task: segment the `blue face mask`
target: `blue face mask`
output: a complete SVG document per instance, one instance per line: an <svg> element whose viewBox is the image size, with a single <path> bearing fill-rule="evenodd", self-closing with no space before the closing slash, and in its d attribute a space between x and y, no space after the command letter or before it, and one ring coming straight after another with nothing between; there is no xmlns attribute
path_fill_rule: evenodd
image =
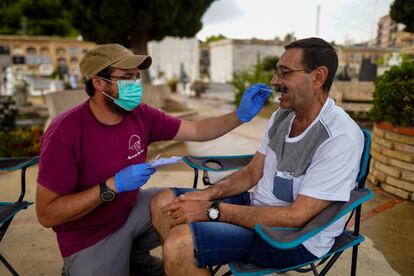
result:
<svg viewBox="0 0 414 276"><path fill-rule="evenodd" d="M116 104L127 111L130 111L137 107L141 101L142 97L143 88L139 79L137 80L118 80L117 82L118 91L119 95L117 99L114 98L104 92L102 93L113 100L115 104ZM101 77L101 78L111 82L115 83L114 81Z"/></svg>

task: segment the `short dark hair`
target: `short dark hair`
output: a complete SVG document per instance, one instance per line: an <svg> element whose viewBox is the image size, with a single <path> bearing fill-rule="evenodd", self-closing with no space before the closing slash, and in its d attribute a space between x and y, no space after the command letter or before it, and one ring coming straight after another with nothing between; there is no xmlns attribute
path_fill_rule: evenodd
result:
<svg viewBox="0 0 414 276"><path fill-rule="evenodd" d="M334 48L331 44L320 38L314 37L294 41L284 47L287 50L293 48L303 48L303 54L302 63L306 72L310 72L320 66L325 66L328 70L328 75L326 80L322 87L325 92L329 92L331 87L337 70L338 64L338 58Z"/></svg>
<svg viewBox="0 0 414 276"><path fill-rule="evenodd" d="M93 85L92 78L91 78L86 82L85 86L85 90L87 94L91 97L94 96L95 92L95 89ZM110 76L113 70L111 66L109 66L107 67L96 74L98 76L108 79L110 79Z"/></svg>

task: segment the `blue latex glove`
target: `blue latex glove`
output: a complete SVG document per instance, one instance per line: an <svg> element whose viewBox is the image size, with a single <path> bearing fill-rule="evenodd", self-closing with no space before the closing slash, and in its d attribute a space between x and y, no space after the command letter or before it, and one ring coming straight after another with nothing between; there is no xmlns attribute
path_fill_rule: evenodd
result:
<svg viewBox="0 0 414 276"><path fill-rule="evenodd" d="M131 165L121 170L115 174L115 186L118 192L120 193L125 191L129 191L136 190L147 182L149 178L156 170L146 163Z"/></svg>
<svg viewBox="0 0 414 276"><path fill-rule="evenodd" d="M237 115L242 122L249 122L261 109L266 101L272 93L271 91L262 90L261 88L271 90L271 88L263 83L259 84L255 84L246 89L243 95L239 106L236 110Z"/></svg>

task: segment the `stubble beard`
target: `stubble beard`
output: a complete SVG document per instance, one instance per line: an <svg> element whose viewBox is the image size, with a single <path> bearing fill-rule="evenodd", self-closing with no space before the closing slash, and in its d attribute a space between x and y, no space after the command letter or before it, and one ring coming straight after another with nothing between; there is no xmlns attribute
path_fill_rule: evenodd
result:
<svg viewBox="0 0 414 276"><path fill-rule="evenodd" d="M105 104L112 113L119 115L123 115L127 113L127 111L122 108L115 103L114 104L114 100L110 99L109 97L105 97ZM114 97L113 96L110 89L107 89L103 92L112 97Z"/></svg>

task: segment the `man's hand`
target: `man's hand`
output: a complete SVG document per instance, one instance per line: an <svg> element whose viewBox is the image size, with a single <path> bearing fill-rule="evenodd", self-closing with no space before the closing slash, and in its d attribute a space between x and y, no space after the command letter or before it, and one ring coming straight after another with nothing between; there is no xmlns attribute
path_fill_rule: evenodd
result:
<svg viewBox="0 0 414 276"><path fill-rule="evenodd" d="M210 201L211 199L210 197L205 190L201 190L197 191L194 191L185 193L180 195L178 198L183 201L187 200L204 201Z"/></svg>
<svg viewBox="0 0 414 276"><path fill-rule="evenodd" d="M147 182L150 177L156 170L146 163L139 164L131 165L121 170L115 174L115 185L117 192L122 193L120 192L136 190Z"/></svg>
<svg viewBox="0 0 414 276"><path fill-rule="evenodd" d="M239 106L236 111L237 116L239 117L240 121L245 122L249 122L261 109L266 101L272 93L270 87L269 87L263 83L259 84L255 84L246 89L244 93Z"/></svg>
<svg viewBox="0 0 414 276"><path fill-rule="evenodd" d="M207 211L211 205L211 201L201 200L185 200L178 196L176 199L166 206L162 208L162 211L171 217L174 223L174 225L178 225L190 222L199 221L208 221Z"/></svg>

